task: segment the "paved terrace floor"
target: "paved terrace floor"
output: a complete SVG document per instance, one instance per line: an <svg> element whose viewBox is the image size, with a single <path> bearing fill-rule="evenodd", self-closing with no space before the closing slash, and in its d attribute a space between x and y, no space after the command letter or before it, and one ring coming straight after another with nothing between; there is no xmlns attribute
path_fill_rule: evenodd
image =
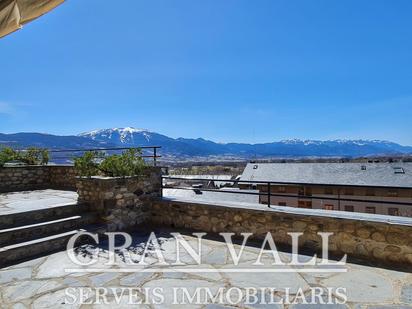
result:
<svg viewBox="0 0 412 309"><path fill-rule="evenodd" d="M56 253L0 270L0 308L206 308L210 309L227 308L285 308L289 309L309 308L313 309L350 308L359 309L412 308L412 274L404 272L352 264L346 265L347 272L341 273L272 273L266 272L260 273L228 272L227 269L233 268L230 256L223 242L209 239L202 243L202 264L197 266L189 255L183 254L181 261L189 265L183 266L165 266L164 271L154 269L151 273L142 270L157 268L152 263L156 262L155 254L149 253L146 257L149 266L137 269L130 273L116 271L107 273L109 266L105 266L108 256L104 245L99 248L100 259L97 264L82 268L90 273L77 273L70 269L80 267L69 260L65 252ZM289 287L292 300L300 287L308 296L310 288L317 287L323 289L327 288L346 287L348 300L345 305L292 305L246 304L244 299L235 305L225 304L213 304L185 306L181 305L172 306L173 288L185 288L192 292L195 287L209 288L213 291L223 288L237 287L243 289L250 287L273 287L278 289L274 294L274 299L281 299L284 295L284 288ZM97 304L68 304L69 300L65 294L65 289L70 287L77 289L84 287L98 287L153 288L160 287L165 298L164 305L151 304L136 306L129 306L127 293L120 297L120 306L110 292L108 298L109 305ZM157 233L166 263L175 261L175 241L168 232ZM148 235L135 234L133 238L133 243L128 252L134 261L139 261L142 257L143 248ZM258 255L259 247L247 246L239 264L242 269L252 267ZM85 261L89 261L91 252L96 248L92 246L83 246L76 254ZM196 238L187 234L185 238L196 248ZM86 302L95 302L95 290L86 297ZM270 256L264 256L263 262L269 267L273 260ZM282 260L286 262L290 259L290 253L281 253ZM131 268L123 262L117 268ZM201 268L203 272L193 272L188 269ZM299 259L305 262L309 257L301 255ZM144 299L145 295L139 294L140 298ZM235 245L236 253L240 248ZM295 269L291 265L286 269ZM95 272L92 270L101 268Z"/></svg>
<svg viewBox="0 0 412 309"><path fill-rule="evenodd" d="M0 215L3 215L47 208L69 205L77 202L78 196L76 192L55 190L48 189L46 190L39 190L7 193L0 194Z"/></svg>

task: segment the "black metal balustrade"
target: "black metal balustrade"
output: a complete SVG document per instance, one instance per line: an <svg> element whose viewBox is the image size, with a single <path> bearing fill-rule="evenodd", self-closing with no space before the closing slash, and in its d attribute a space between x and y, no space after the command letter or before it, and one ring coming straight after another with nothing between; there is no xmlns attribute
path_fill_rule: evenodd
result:
<svg viewBox="0 0 412 309"><path fill-rule="evenodd" d="M299 194L273 193L271 189L274 186L293 186L314 187L323 186L341 188L346 186L344 185L333 184L309 183L281 182L263 181L238 180L236 179L232 180L226 179L222 180L218 179L198 178L190 178L174 176L162 176L162 189L169 189L194 190L200 191L238 194L264 196L267 196L267 206L271 207L271 197L295 198L331 201L346 202L356 202L377 204L394 205L412 206L412 203L406 202L387 201L367 199L350 198L342 197L340 193L335 197L328 197L311 194ZM264 190L257 192L251 192L240 190L236 191L204 188L200 187L175 186L165 185L163 180L183 180L187 182L208 182L212 181L233 183L235 185L243 184L251 186L261 186ZM348 185L347 187L355 188L356 187L360 188L393 189L405 189L409 190L412 188L406 187L397 187L375 186Z"/></svg>
<svg viewBox="0 0 412 309"><path fill-rule="evenodd" d="M130 149L141 149L142 153L141 157L147 159L153 159L153 165L156 166L157 164L157 159L162 157L158 154L158 150L162 146L137 146L135 147L114 147L106 148L68 149L48 149L50 156L50 162L57 163L63 163L72 162L75 158L80 156L89 151L96 152L100 152L103 158L108 155L116 154L120 154L122 151ZM25 149L19 149L19 151L25 151Z"/></svg>

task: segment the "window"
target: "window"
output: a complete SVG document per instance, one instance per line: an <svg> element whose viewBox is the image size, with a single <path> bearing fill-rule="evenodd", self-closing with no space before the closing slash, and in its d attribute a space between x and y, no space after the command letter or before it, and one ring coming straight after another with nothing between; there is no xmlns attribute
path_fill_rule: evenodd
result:
<svg viewBox="0 0 412 309"><path fill-rule="evenodd" d="M366 196L375 196L375 190L372 188L367 188L366 191Z"/></svg>
<svg viewBox="0 0 412 309"><path fill-rule="evenodd" d="M345 195L354 195L354 191L353 188L346 188L344 192Z"/></svg>
<svg viewBox="0 0 412 309"><path fill-rule="evenodd" d="M354 206L350 205L345 205L344 208L345 211L350 212L354 212Z"/></svg>
<svg viewBox="0 0 412 309"><path fill-rule="evenodd" d="M397 208L389 208L388 211L388 215L395 216L399 216L399 209Z"/></svg>
<svg viewBox="0 0 412 309"><path fill-rule="evenodd" d="M306 208L311 209L312 207L312 202L310 201L298 201L298 207L301 208Z"/></svg>
<svg viewBox="0 0 412 309"><path fill-rule="evenodd" d="M286 191L286 187L284 186L278 186L278 192L281 193L285 193Z"/></svg>
<svg viewBox="0 0 412 309"><path fill-rule="evenodd" d="M389 190L387 194L388 197L397 197L398 195L398 191L396 190Z"/></svg>
<svg viewBox="0 0 412 309"><path fill-rule="evenodd" d="M334 206L330 204L325 204L324 207L325 210L334 210Z"/></svg>
<svg viewBox="0 0 412 309"><path fill-rule="evenodd" d="M333 195L334 193L334 191L332 187L326 187L324 191L324 194L329 195Z"/></svg>
<svg viewBox="0 0 412 309"><path fill-rule="evenodd" d="M304 195L304 187L299 187L298 190L298 195Z"/></svg>
<svg viewBox="0 0 412 309"><path fill-rule="evenodd" d="M278 202L278 205L281 206L287 206L287 203L285 202Z"/></svg>
<svg viewBox="0 0 412 309"><path fill-rule="evenodd" d="M305 190L305 195L310 196L312 195L312 188L310 187L306 187Z"/></svg>
<svg viewBox="0 0 412 309"><path fill-rule="evenodd" d="M365 207L365 211L366 213L375 214L376 212L376 207Z"/></svg>

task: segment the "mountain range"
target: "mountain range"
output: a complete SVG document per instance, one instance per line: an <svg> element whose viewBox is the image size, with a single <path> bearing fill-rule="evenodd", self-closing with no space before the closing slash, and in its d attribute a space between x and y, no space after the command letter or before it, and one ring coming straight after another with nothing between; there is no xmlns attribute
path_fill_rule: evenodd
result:
<svg viewBox="0 0 412 309"><path fill-rule="evenodd" d="M412 154L412 146L403 146L393 142L378 140L329 140L325 141L293 139L267 143L252 144L242 143L218 143L200 138L195 139L183 138L173 138L143 129L138 129L130 127L122 128L103 129L82 133L76 136L62 136L40 133L30 133L0 134L0 145L5 145L20 148L32 146L54 149L64 149L118 147L161 146L161 156L173 158L209 157L213 156L222 157L248 158L257 157L261 158L270 157L351 157L386 155L399 155Z"/></svg>

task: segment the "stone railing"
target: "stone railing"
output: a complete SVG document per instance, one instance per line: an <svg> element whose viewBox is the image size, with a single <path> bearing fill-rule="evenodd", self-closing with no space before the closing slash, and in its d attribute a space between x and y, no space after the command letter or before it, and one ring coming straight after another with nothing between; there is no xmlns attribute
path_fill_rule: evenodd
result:
<svg viewBox="0 0 412 309"><path fill-rule="evenodd" d="M82 177L77 177L77 189L79 196L79 201L89 204L91 210L98 214L102 222L107 223L107 231L126 230L137 226L140 224L149 220L151 203L161 197L161 168L149 167L144 175L123 178L117 177L102 177L96 176L88 178Z"/></svg>
<svg viewBox="0 0 412 309"><path fill-rule="evenodd" d="M0 192L9 192L29 190L44 189L48 188L52 189L75 190L76 188L76 174L73 166L57 165L46 165L40 166L28 166L6 167L0 168Z"/></svg>
<svg viewBox="0 0 412 309"><path fill-rule="evenodd" d="M290 247L292 239L287 232L303 232L299 244L301 248L315 252L321 252L321 238L316 232L332 232L329 243L329 251L338 257L348 254L348 258L358 258L368 261L375 261L391 265L396 264L410 267L412 263L412 219L386 216L304 209L276 206L269 208L262 205L252 204L248 205L240 204L181 201L165 200L153 203L151 219L152 224L165 227L185 228L214 233L225 232L233 232L239 235L243 232L253 233L253 237L258 240L263 239L267 232L271 233L276 243Z"/></svg>

